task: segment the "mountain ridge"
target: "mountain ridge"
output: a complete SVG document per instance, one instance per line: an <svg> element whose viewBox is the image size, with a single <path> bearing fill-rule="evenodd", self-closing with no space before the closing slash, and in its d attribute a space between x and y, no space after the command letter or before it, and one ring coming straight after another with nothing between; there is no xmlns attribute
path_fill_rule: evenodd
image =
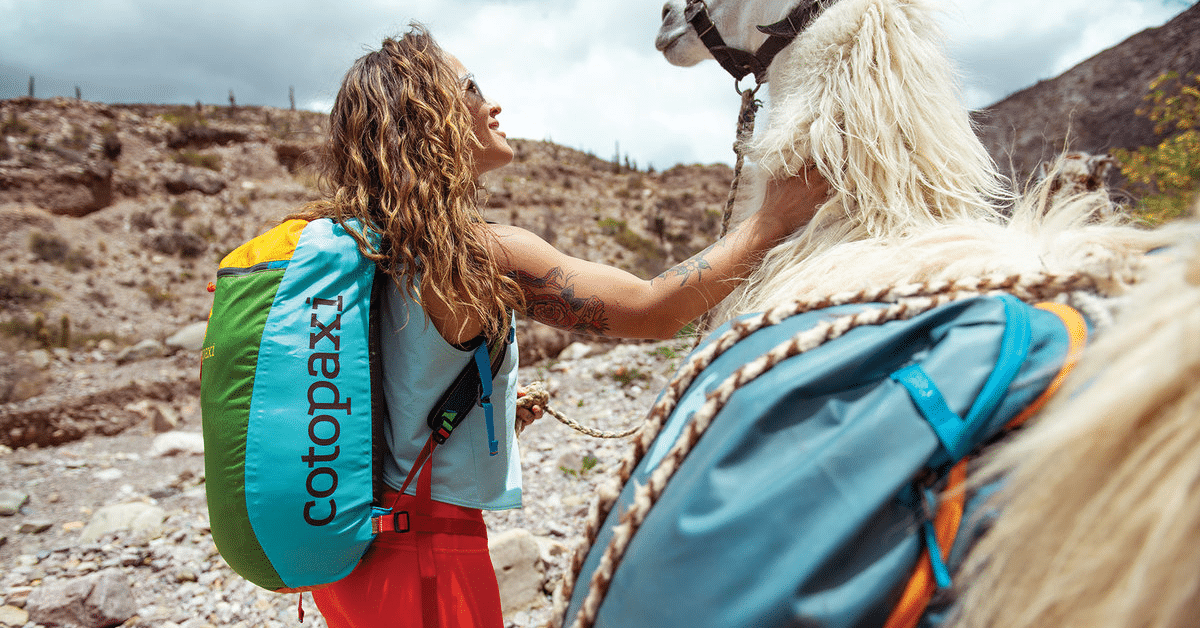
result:
<svg viewBox="0 0 1200 628"><path fill-rule="evenodd" d="M1081 62L1058 76L1040 81L972 114L979 136L1002 171L1017 181L1025 181L1043 161L1051 160L1064 151L1080 151L1096 154L1107 153L1115 148L1134 148L1156 144L1164 138L1155 133L1151 122L1137 113L1152 80L1165 72L1174 71L1181 75L1200 72L1200 6L1198 2L1161 26L1143 30Z"/></svg>

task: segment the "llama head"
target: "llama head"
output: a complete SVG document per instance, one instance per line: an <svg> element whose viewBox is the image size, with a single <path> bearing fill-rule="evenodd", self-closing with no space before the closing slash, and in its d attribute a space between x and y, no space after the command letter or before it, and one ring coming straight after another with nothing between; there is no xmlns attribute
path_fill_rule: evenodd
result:
<svg viewBox="0 0 1200 628"><path fill-rule="evenodd" d="M728 46L747 51L755 51L768 37L755 27L759 25L772 24L783 18L791 8L790 4L769 0L706 0L706 4L711 19ZM668 0L664 5L661 25L655 41L656 47L671 64L685 67L694 65L712 56L685 17L687 0Z"/></svg>
<svg viewBox="0 0 1200 628"><path fill-rule="evenodd" d="M942 38L935 13L924 0L841 0L830 4L797 40L777 56L769 71L770 117L749 147L749 155L768 176L792 175L814 162L835 190L834 203L850 217L865 221L868 231L876 235L903 231L906 227L958 217L992 214L994 201L1009 196L989 156L974 133L949 60L940 44Z"/></svg>

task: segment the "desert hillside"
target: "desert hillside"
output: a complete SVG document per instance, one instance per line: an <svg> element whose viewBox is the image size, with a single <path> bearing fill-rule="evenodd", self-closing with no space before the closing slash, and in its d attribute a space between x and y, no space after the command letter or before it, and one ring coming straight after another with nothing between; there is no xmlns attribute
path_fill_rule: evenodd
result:
<svg viewBox="0 0 1200 628"><path fill-rule="evenodd" d="M184 368L178 382L123 375L137 368L138 355L177 356L180 364L195 364L176 333L205 319L212 297L206 290L221 256L319 195L310 155L323 137L322 114L254 107L111 105L62 99L38 100L25 98L0 102L0 245L0 304L0 349L10 356L0 368L0 424L0 444L16 447L35 442L45 445L77 438L91 429L88 422L112 423L100 431L112 431L139 417L117 406L98 422L94 410L109 396L124 400L131 385L194 390L195 369ZM548 142L514 140L515 163L486 177L483 203L487 219L529 228L569 254L612 264L648 278L704 247L715 237L732 173L726 166L680 166L664 172L643 172ZM522 324L522 356L528 365L555 354L572 340L569 334ZM67 387L51 366L82 362L100 366L75 370ZM141 342L146 351L130 353Z"/></svg>
<svg viewBox="0 0 1200 628"><path fill-rule="evenodd" d="M114 105L75 100L19 98L0 102L0 566L0 626L72 625L183 628L325 626L310 604L304 621L297 622L296 598L266 593L234 575L217 553L208 528L198 393L199 351L217 263L226 253L320 195L311 157L324 136L324 114L262 107L201 105ZM571 255L615 265L650 278L714 240L733 172L725 165L683 165L661 172L641 170L548 142L513 139L515 162L487 176L480 202L487 219L528 228ZM1065 146L1094 153L1157 142L1151 128L1134 113L1150 80L1167 70L1200 72L1200 6L1194 6L1161 28L1144 31L1059 76L1018 92L977 115L981 136L996 160L1021 180ZM592 439L546 418L520 435L525 493L523 509L485 513L505 606L506 626L546 626L551 593L562 577L602 478L613 475L629 441ZM520 321L521 381L545 381L553 406L589 427L611 431L637 424L692 345L690 337L661 343L604 342Z"/></svg>

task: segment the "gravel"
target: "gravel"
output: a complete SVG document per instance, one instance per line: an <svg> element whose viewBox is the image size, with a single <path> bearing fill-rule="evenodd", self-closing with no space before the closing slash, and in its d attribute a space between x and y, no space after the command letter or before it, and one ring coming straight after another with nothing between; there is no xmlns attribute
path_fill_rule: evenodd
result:
<svg viewBox="0 0 1200 628"><path fill-rule="evenodd" d="M148 420L113 436L94 435L55 447L0 448L0 489L28 496L10 516L0 516L0 563L7 567L0 575L0 625L20 625L21 609L34 589L105 570L121 570L131 584L138 614L121 625L171 628L325 626L311 599L265 591L235 575L218 555L209 532L204 492L202 456L182 454L159 456L151 451L156 435ZM629 447L630 439L606 440L586 436L547 416L521 434L524 480L524 508L484 514L491 535L518 528L530 531L541 544L548 579L538 602L505 618L507 626L546 626L550 621L551 596L584 529L586 514L599 482L615 471ZM602 354L521 368L522 382L544 381L554 408L581 424L608 432L623 429L641 420L690 347L689 339L657 343L632 343L594 349ZM93 515L102 507L139 501L161 508L165 517L159 530L108 532L87 543L80 540ZM198 400L193 397L174 401L181 420L178 430L199 432ZM303 622L297 621L300 606L305 610Z"/></svg>

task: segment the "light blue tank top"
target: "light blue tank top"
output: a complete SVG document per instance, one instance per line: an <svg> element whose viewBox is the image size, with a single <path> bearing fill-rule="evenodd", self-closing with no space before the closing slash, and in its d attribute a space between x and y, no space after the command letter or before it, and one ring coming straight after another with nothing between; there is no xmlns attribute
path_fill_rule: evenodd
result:
<svg viewBox="0 0 1200 628"><path fill-rule="evenodd" d="M383 479L387 485L398 490L431 432L426 419L433 406L473 357L472 353L455 347L446 341L427 318L419 303L388 280L381 309L381 343L383 358L384 393L390 415L385 437L390 455L384 458ZM515 341L509 348L493 385L494 428L499 447L498 455L489 455L488 435L483 408L477 404L444 444L438 446L433 453L432 496L434 500L466 507L493 510L519 508L521 504L521 480L520 457L514 431L516 390L517 348ZM405 492L415 494L415 480Z"/></svg>

